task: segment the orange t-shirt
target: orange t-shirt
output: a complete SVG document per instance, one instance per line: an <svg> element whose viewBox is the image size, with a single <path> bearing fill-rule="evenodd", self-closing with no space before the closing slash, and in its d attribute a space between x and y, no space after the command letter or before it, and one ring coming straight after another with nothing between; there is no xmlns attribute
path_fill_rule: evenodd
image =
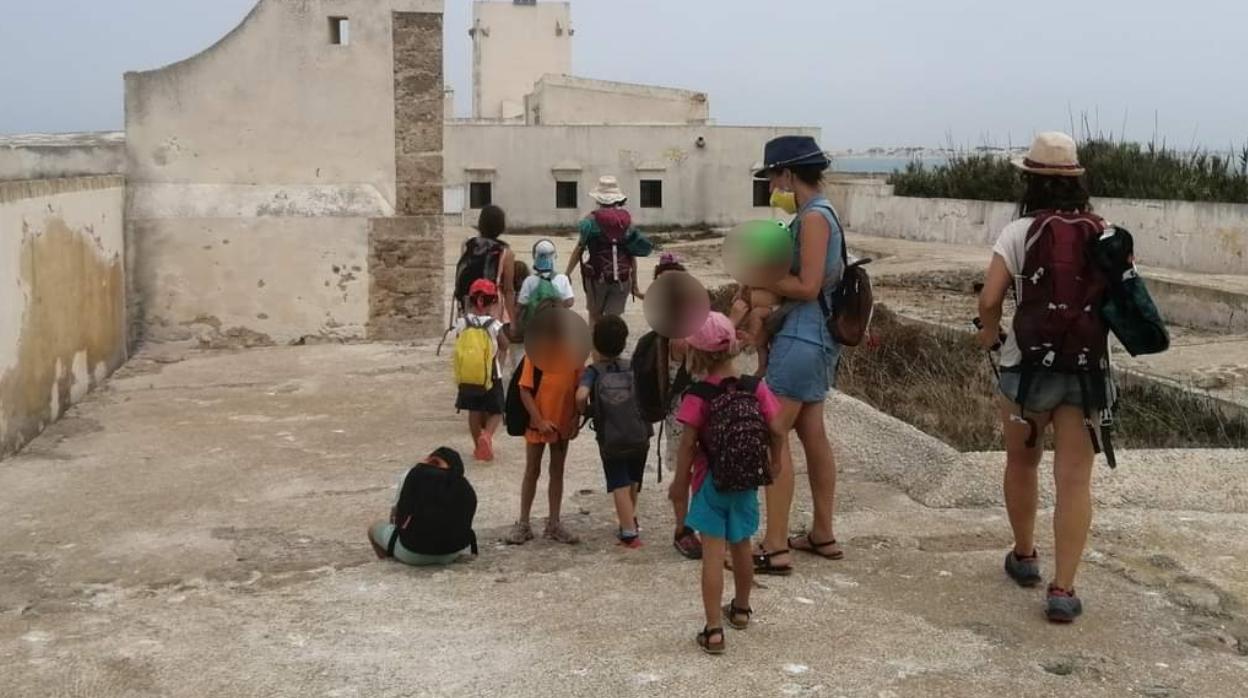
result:
<svg viewBox="0 0 1248 698"><path fill-rule="evenodd" d="M582 370L567 373L551 372L543 372L540 383L534 396L538 412L545 418L553 422L562 436L545 437L534 429L527 430L525 436L527 443L552 443L563 440L575 430L578 418L575 401L575 395L582 371ZM534 380L534 365L526 358L519 385L523 389L533 390Z"/></svg>

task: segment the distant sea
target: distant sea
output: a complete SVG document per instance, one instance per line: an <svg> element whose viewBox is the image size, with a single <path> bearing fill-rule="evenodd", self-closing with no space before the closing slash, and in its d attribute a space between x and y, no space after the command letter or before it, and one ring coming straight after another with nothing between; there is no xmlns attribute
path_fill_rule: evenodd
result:
<svg viewBox="0 0 1248 698"><path fill-rule="evenodd" d="M837 172L873 174L886 174L898 170L904 170L907 164L915 160L921 161L928 167L945 164L948 160L948 156L938 155L925 155L921 157L898 157L882 156L878 157L866 156L842 156L833 156L832 171Z"/></svg>

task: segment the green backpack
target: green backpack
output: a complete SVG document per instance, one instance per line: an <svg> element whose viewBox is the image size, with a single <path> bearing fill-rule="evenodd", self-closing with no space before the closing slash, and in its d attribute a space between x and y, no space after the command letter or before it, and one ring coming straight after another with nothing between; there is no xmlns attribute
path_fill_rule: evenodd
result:
<svg viewBox="0 0 1248 698"><path fill-rule="evenodd" d="M1133 238L1125 228L1111 225L1094 244L1092 252L1094 262L1108 277L1107 293L1100 310L1104 321L1130 355L1135 356L1161 353L1169 348L1170 340L1164 321L1135 266Z"/></svg>
<svg viewBox="0 0 1248 698"><path fill-rule="evenodd" d="M553 282L553 272L542 272L537 274L538 282L520 311L518 320L519 324L518 334L522 337L525 329L539 313L549 308L561 306L563 301L562 295Z"/></svg>

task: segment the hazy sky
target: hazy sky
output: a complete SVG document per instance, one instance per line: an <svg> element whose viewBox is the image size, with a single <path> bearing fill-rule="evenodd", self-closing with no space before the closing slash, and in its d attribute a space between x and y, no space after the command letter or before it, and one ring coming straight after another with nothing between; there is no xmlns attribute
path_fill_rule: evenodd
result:
<svg viewBox="0 0 1248 698"><path fill-rule="evenodd" d="M1094 127L1118 133L1125 121L1128 138L1151 139L1156 114L1160 136L1184 147L1193 142L1217 147L1248 142L1248 98L1243 71L1248 64L1248 3L1243 0L728 0L572 0L576 40L573 71L588 77L688 87L710 92L713 117L725 124L819 125L828 149L874 145L943 145L950 136L959 145L1023 143L1037 130L1069 127L1071 113L1087 113ZM254 0L0 0L0 133L120 129L122 125L122 72L162 66L202 50L238 23ZM458 94L461 114L468 111L470 0L447 0L447 77Z"/></svg>

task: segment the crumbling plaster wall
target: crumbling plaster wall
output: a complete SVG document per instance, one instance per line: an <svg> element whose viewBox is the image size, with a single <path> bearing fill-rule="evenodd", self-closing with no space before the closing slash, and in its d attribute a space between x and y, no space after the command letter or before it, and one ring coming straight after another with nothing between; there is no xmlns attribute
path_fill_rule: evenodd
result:
<svg viewBox="0 0 1248 698"><path fill-rule="evenodd" d="M120 176L0 182L0 458L18 449L115 370L126 359L125 324L123 202L125 184Z"/></svg>
<svg viewBox="0 0 1248 698"><path fill-rule="evenodd" d="M376 256L370 247L380 220L421 214L420 185L441 193L441 0L261 0L240 26L203 53L162 69L126 75L127 229L132 274L128 280L132 340L198 338L211 345L254 345L300 341L307 338L402 338L424 327L423 322L375 322ZM396 62L395 37L405 18L438 27L419 36L424 45L406 48L436 66L437 79L421 86L436 109L423 126L397 124L411 109L395 100L401 61ZM440 257L440 230L409 221L383 225L388 230L409 230ZM333 45L329 21L335 16L349 19L348 43ZM397 131L422 130L401 140ZM421 284L404 278L405 290ZM424 156L405 158L406 149Z"/></svg>

